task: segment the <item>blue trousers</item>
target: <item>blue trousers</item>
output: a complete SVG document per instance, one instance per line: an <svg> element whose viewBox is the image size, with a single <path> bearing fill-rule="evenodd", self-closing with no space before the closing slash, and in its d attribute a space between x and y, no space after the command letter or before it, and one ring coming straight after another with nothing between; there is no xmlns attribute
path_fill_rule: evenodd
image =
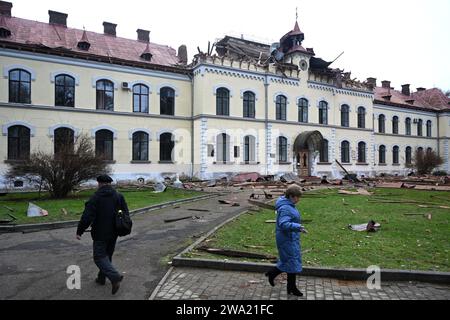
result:
<svg viewBox="0 0 450 320"><path fill-rule="evenodd" d="M119 273L112 264L112 257L114 253L117 238L106 241L93 241L93 257L95 263L99 269L98 278L103 279L107 278L113 283L118 281L121 279L121 275Z"/></svg>

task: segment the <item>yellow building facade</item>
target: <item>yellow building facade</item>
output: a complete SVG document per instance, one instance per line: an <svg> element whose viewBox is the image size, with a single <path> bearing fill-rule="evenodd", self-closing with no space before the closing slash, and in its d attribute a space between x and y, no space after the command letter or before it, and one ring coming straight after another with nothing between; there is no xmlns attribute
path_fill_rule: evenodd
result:
<svg viewBox="0 0 450 320"><path fill-rule="evenodd" d="M76 136L87 134L99 150L107 152L116 180L154 180L178 176L205 179L230 177L238 173L256 172L262 175L279 175L292 172L301 176L343 177L336 159L350 172L363 176L372 176L382 173L404 175L409 172L406 165L410 153L420 147L437 151L446 159L442 169L449 171L450 108L444 102L441 110L420 105L419 98L404 97L409 103L396 103L372 82L354 83L339 70L329 68L329 63L315 57L313 50L302 48L303 34L297 26L273 46L230 37L217 44L217 54L205 53L197 55L189 65L182 52L152 44L139 29L137 41L118 38L105 26L105 34L95 34L67 28L64 14L50 12L50 24L32 22L8 16L8 2L1 2L2 21L0 29L0 124L2 131L0 138L0 176L4 175L10 162L36 151L55 152L57 137L61 128ZM45 50L32 45L19 36L19 26L30 24L41 30L56 25L59 34L74 35L69 53L48 46ZM139 48L124 58L118 54L108 61L95 47L105 38L113 45ZM239 45L248 55L236 56L232 49ZM420 119L424 129L419 137L416 130ZM11 187L15 182L2 179L3 187ZM411 133L406 132L406 118L411 119ZM61 106L60 97L71 106ZM398 119L397 129L393 127L394 116ZM380 116L384 118L384 128L380 128ZM255 47L260 51L253 55ZM28 139L19 135L28 134Z"/></svg>

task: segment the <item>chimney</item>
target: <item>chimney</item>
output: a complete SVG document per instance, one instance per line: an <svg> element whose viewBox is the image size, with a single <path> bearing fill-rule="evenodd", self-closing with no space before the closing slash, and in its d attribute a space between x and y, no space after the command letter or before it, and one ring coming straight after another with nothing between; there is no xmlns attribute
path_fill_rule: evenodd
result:
<svg viewBox="0 0 450 320"><path fill-rule="evenodd" d="M377 79L372 77L368 77L370 78L367 78L367 83L369 88L374 89L376 87L377 83Z"/></svg>
<svg viewBox="0 0 450 320"><path fill-rule="evenodd" d="M149 42L150 42L150 31L141 29L137 29L137 37L138 41Z"/></svg>
<svg viewBox="0 0 450 320"><path fill-rule="evenodd" d="M392 88L391 87L391 82L386 80L384 81L382 81L382 87L388 89Z"/></svg>
<svg viewBox="0 0 450 320"><path fill-rule="evenodd" d="M13 4L9 2L4 1L0 1L0 15L2 15L6 16L11 17L11 10L13 6Z"/></svg>
<svg viewBox="0 0 450 320"><path fill-rule="evenodd" d="M49 15L49 23L51 24L60 25L66 27L67 27L67 20L68 14L58 12L50 10L48 11Z"/></svg>
<svg viewBox="0 0 450 320"><path fill-rule="evenodd" d="M410 84L406 84L402 85L402 94L408 96L410 96L411 92L410 91Z"/></svg>
<svg viewBox="0 0 450 320"><path fill-rule="evenodd" d="M116 36L116 30L117 24L115 24L107 22L103 22L104 30L104 34L110 35L112 36Z"/></svg>
<svg viewBox="0 0 450 320"><path fill-rule="evenodd" d="M418 87L420 88L417 88L417 92L427 91L426 90L426 88L422 87Z"/></svg>
<svg viewBox="0 0 450 320"><path fill-rule="evenodd" d="M186 45L181 45L178 50L178 58L181 64L182 64L186 65L188 61L188 56L187 49Z"/></svg>

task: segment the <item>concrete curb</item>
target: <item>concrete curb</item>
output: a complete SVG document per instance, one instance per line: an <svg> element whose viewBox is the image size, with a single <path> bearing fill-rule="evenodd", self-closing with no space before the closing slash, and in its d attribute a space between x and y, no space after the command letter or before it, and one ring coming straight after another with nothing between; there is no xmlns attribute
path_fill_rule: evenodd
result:
<svg viewBox="0 0 450 320"><path fill-rule="evenodd" d="M264 273L276 265L267 263L258 263L234 261L230 260L225 261L219 260L197 259L182 258L177 256L172 260L172 267L182 267L205 268L229 271L240 271L260 273ZM412 271L401 270L381 269L381 281L412 281L445 284L450 284L450 273L442 272ZM370 274L364 269L347 269L325 268L303 268L301 275L306 276L330 278L343 280L366 281L372 273Z"/></svg>
<svg viewBox="0 0 450 320"><path fill-rule="evenodd" d="M174 268L172 266L165 275L158 284L157 286L154 290L150 296L148 300L154 300L157 294L172 272Z"/></svg>
<svg viewBox="0 0 450 320"><path fill-rule="evenodd" d="M73 220L69 221L48 223L34 224L16 225L4 226L0 226L0 234L7 233L15 233L20 232L24 233L58 229L70 228L78 225L79 220ZM179 204L183 204L207 199L219 196L220 195L216 193L212 193L191 198L176 200L164 203L158 204L143 208L135 210L130 212L130 215L133 216L161 209Z"/></svg>

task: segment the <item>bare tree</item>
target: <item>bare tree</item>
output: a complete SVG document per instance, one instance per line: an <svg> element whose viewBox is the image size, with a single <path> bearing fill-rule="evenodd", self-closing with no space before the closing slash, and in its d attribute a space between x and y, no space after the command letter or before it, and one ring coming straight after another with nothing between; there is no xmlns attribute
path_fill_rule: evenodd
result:
<svg viewBox="0 0 450 320"><path fill-rule="evenodd" d="M431 174L433 170L437 168L443 164L443 160L435 151L429 150L425 151L421 149L416 149L414 156L414 160L411 166L413 168L417 171L418 174Z"/></svg>
<svg viewBox="0 0 450 320"><path fill-rule="evenodd" d="M6 176L13 179L20 177L26 178L31 182L42 186L49 191L51 198L64 198L80 184L96 177L101 174L107 174L111 172L110 166L101 158L96 156L93 144L90 138L86 135L81 135L78 137L56 142L57 147L54 153L47 153L40 151L31 154L28 160L11 163Z"/></svg>

